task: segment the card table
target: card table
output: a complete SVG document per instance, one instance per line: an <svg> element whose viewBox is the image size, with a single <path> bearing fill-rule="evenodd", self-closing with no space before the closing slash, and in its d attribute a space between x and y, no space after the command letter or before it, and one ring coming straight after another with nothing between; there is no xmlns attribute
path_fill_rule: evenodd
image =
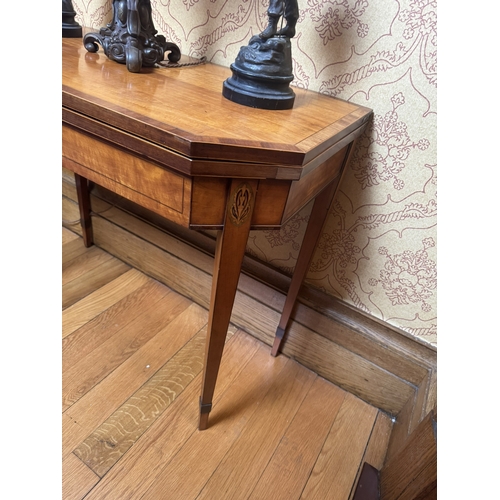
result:
<svg viewBox="0 0 500 500"><path fill-rule="evenodd" d="M140 73L129 72L125 66L109 59L102 52L88 53L79 38L62 38L62 162L64 167L74 173L79 205L84 245L93 245L89 181L105 188L183 227L194 229L216 229L217 237L200 403L199 430L206 430L225 340L230 320L249 231L281 227L295 214L313 199L312 210L271 351L274 356L278 354L295 301L308 268L332 200L357 138L362 134L372 115L372 110L353 103L295 87L294 108L286 110L262 110L234 103L222 96L222 84L231 74L230 69L210 63L191 66L143 68Z"/></svg>

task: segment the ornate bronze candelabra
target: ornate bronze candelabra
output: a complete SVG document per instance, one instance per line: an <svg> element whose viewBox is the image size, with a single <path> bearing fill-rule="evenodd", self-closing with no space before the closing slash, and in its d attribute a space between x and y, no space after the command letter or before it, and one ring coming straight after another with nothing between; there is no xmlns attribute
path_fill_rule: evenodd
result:
<svg viewBox="0 0 500 500"><path fill-rule="evenodd" d="M150 0L113 0L113 20L105 27L100 29L99 33L89 33L84 36L83 43L88 52L97 52L99 43L103 48L105 55L114 61L125 64L130 72L140 72L142 67L151 67L164 59L165 52L169 51L168 58L170 62L179 62L181 55L179 47L175 44L167 41L163 35L158 35L153 23L151 5Z"/></svg>

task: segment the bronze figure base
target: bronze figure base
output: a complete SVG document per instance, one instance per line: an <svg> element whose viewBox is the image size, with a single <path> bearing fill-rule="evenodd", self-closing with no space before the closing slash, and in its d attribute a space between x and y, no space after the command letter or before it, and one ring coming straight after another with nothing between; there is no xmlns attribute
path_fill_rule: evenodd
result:
<svg viewBox="0 0 500 500"><path fill-rule="evenodd" d="M236 103L261 109L280 110L293 108L295 97L294 91L288 86L294 77L292 71L291 46L289 38L278 36L267 39L266 40L257 35L250 39L248 46L242 47L235 61L230 67L233 73L223 84L223 96Z"/></svg>

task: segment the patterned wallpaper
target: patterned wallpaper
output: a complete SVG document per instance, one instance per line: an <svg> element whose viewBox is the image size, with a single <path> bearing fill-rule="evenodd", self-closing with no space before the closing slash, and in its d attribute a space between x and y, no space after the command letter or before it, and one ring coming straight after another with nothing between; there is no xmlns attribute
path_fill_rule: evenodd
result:
<svg viewBox="0 0 500 500"><path fill-rule="evenodd" d="M359 142L333 204L306 280L312 285L427 342L437 345L437 319L436 308L437 286L436 228L437 220L437 125L437 0L299 0L300 15L295 36L292 40L292 53L295 78L292 85L334 96L372 108L375 116L372 124ZM152 0L155 28L170 41L176 43L184 54L194 57L206 56L209 61L228 67L234 60L241 46L246 45L251 36L262 31L267 24L268 0ZM302 210L280 231L257 231L250 233L248 252L278 268L292 273L311 208L310 204ZM96 31L111 20L112 0L73 0L77 22Z"/></svg>

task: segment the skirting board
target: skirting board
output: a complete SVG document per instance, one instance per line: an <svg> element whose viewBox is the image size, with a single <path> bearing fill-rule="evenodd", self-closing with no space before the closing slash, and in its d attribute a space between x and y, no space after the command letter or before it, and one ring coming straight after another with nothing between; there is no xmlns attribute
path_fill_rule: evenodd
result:
<svg viewBox="0 0 500 500"><path fill-rule="evenodd" d="M435 405L436 393L436 349L389 325L363 314L346 304L310 287L303 286L293 313L282 352L332 382L392 416L405 430L400 432L402 440ZM209 305L214 243L210 235L183 229L95 185L91 195L93 214L94 240L96 245L193 300L204 307ZM276 270L247 256L244 262L231 322L267 344L272 345L290 278ZM63 225L81 235L73 175L63 168Z"/></svg>

